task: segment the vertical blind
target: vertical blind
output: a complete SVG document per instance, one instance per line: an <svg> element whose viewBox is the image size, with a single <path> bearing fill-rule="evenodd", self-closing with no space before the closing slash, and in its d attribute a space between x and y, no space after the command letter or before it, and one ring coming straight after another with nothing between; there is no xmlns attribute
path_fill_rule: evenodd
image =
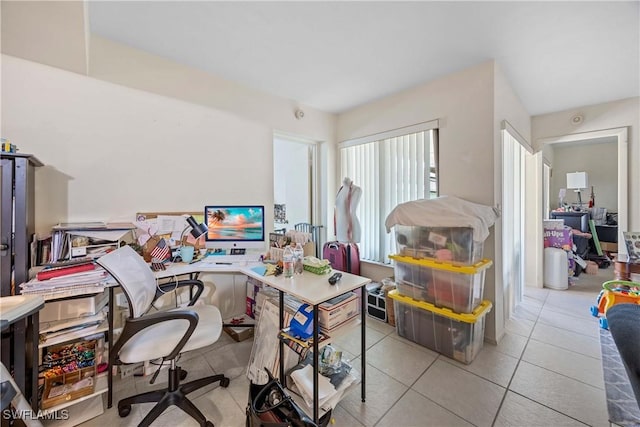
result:
<svg viewBox="0 0 640 427"><path fill-rule="evenodd" d="M356 211L361 227L360 255L362 259L385 263L389 262L388 256L396 251L393 233L387 233L384 224L387 215L398 204L413 200L437 197L437 129L430 129L397 136L363 142L353 145L345 144L340 148L341 160L341 173L343 177L349 177L362 188L361 202Z"/></svg>

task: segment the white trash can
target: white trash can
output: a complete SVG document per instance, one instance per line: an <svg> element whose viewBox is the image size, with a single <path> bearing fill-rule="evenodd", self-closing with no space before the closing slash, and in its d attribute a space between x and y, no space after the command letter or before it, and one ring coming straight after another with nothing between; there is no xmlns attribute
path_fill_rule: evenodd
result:
<svg viewBox="0 0 640 427"><path fill-rule="evenodd" d="M544 286L551 289L562 290L568 289L568 257L567 252L562 249L550 247L544 248Z"/></svg>

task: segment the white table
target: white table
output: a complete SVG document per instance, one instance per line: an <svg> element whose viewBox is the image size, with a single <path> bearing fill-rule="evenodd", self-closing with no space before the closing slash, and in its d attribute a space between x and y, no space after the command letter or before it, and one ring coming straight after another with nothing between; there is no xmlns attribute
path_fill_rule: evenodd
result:
<svg viewBox="0 0 640 427"><path fill-rule="evenodd" d="M0 297L0 323L2 331L9 330L13 324L26 330L26 334L16 334L12 339L12 344L14 356L14 369L15 381L22 394L30 398L32 408L37 409L38 379L38 369L37 365L38 349L38 313L44 306L43 296L25 295L12 296ZM26 348L28 344L32 346L31 356L32 354L31 366L27 366L27 356L28 352ZM26 377L30 369L31 376L28 381ZM10 369L9 360L3 360L7 365Z"/></svg>
<svg viewBox="0 0 640 427"><path fill-rule="evenodd" d="M286 278L282 275L278 276L262 276L251 268L262 264L258 263L246 263L218 264L201 261L189 264L177 263L171 265L165 270L154 273L157 278L166 278L186 274L213 273L236 273L243 274L256 279L280 291L280 325L280 329L284 329L284 293L289 294L313 306L313 313L314 319L318 319L318 305L342 294L361 288L361 400L365 402L366 356L366 291L365 286L372 281L367 278L343 272L341 280L333 286L327 282L332 273L323 275L318 275L305 271L300 275L295 275L291 278ZM314 404L313 411L313 420L317 423L319 419L318 396L318 346L319 322L314 322L313 343L314 386L313 393ZM280 356L280 380L284 385L284 360ZM280 342L280 353L282 354L285 345Z"/></svg>

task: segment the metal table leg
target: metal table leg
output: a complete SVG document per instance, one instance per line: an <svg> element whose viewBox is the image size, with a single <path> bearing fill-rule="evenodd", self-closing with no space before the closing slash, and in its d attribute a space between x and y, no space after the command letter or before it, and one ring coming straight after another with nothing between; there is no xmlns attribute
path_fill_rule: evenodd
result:
<svg viewBox="0 0 640 427"><path fill-rule="evenodd" d="M365 403L366 387L365 385L366 381L366 299L367 295L366 291L366 287L364 284L361 288L361 401Z"/></svg>
<svg viewBox="0 0 640 427"><path fill-rule="evenodd" d="M109 286L109 299L108 303L109 307L107 315L108 317L108 331L107 333L109 349L109 361L115 359L111 357L111 349L113 349L114 344L113 339L114 339L113 335L114 309L114 288ZM108 397L108 401L107 408L111 408L113 401L113 366L111 366L111 363L108 363L108 392L107 390Z"/></svg>
<svg viewBox="0 0 640 427"><path fill-rule="evenodd" d="M319 321L317 321L318 317L318 305L313 305L313 317L314 321L313 334L313 420L317 425L319 421L319 414L318 401L319 397L318 376L319 365L318 361L319 357L318 352L319 342Z"/></svg>

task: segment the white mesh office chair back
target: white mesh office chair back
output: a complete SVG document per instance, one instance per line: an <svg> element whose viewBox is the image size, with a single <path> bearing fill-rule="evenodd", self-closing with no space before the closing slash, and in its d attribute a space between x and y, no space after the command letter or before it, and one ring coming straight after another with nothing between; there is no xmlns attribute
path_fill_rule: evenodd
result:
<svg viewBox="0 0 640 427"><path fill-rule="evenodd" d="M125 323L122 334L110 351L110 365L116 365L142 362L161 358L163 362L170 361L168 386L167 390L157 390L122 399L118 403L118 411L121 418L130 414L132 404L141 403L158 402L144 418L139 426L148 426L171 405L177 406L189 414L202 426L213 426L186 396L190 392L207 385L219 381L222 387L228 387L229 379L223 375L216 375L198 379L182 385L179 382L186 377L187 373L176 365L176 357L181 353L210 345L217 341L221 333L223 324L220 312L217 307L210 305L193 306L205 287L200 280L183 280L162 285L157 284L155 277L141 256L128 246L124 246L96 260L113 276L123 289L128 301L130 314ZM197 290L187 307L149 313L153 301L169 290L187 286ZM159 369L150 381L155 381Z"/></svg>

